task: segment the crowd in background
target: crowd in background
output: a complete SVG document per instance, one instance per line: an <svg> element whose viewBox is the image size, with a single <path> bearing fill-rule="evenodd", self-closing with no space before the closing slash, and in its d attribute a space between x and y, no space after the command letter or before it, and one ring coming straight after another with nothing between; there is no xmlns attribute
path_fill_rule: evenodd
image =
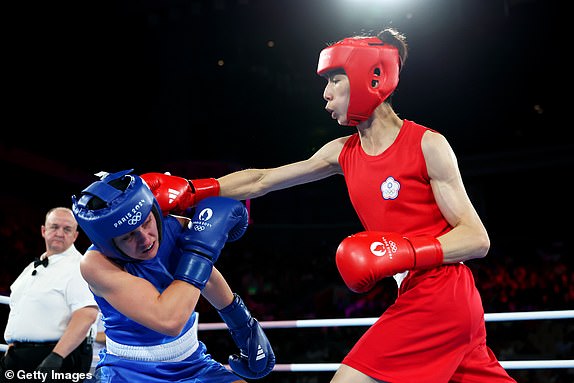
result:
<svg viewBox="0 0 574 383"><path fill-rule="evenodd" d="M259 227L255 223L241 240L227 245L216 265L228 279L232 288L242 295L255 317L261 321L276 320L377 317L393 302L397 292L395 281L391 278L384 279L371 291L365 294L356 294L349 291L338 274L334 260L336 247L349 229L324 227ZM512 238L494 239L487 258L467 262L474 274L477 286L482 296L485 313L529 311L564 310L574 308L574 277L572 241L562 238L543 238L527 243ZM499 322L487 323L489 334L487 341L500 360L527 360L574 359L574 322L570 320L538 320L534 321ZM334 328L286 329L269 330L268 335L275 347L279 363L338 363L366 328L360 327L332 327ZM44 215L30 216L29 212L14 214L8 209L0 216L0 294L8 297L10 285L25 266L43 251L43 242L39 240L39 226ZM574 371L565 369L514 370L510 373L520 383L572 383ZM206 331L200 335L217 359L224 360L233 348L230 337L220 331ZM265 382L279 382L318 383L328 379L329 373L282 373L266 378ZM199 301L200 322L220 322L217 312L205 301ZM5 328L8 306L0 304L0 328ZM82 253L90 244L82 232L76 246Z"/></svg>

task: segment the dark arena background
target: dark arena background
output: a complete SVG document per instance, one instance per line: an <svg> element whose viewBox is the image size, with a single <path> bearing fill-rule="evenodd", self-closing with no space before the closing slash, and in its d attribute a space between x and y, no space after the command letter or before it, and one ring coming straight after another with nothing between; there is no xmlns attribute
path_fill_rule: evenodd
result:
<svg viewBox="0 0 574 383"><path fill-rule="evenodd" d="M191 178L217 177L239 169L276 166L309 157L327 141L354 131L336 124L324 110L323 79L315 74L319 50L344 37L394 26L407 36L410 52L392 103L400 116L434 128L446 136L456 152L467 191L490 233L492 247L487 258L466 262L473 271L486 313L574 310L572 177L574 173L574 150L570 104L571 78L566 2L555 0L226 0L200 1L178 0L113 1L3 2L3 133L0 142L2 185L0 192L0 293L8 297L10 284L30 261L44 250L40 230L46 211L55 205L71 206L71 197L94 180L93 173L134 168L135 172L166 171ZM333 262L336 248L344 237L362 229L348 199L343 177L333 178L276 192L250 201L251 224L244 238L225 247L217 265L260 321L378 317L396 298L396 283L387 277L369 294L354 294L346 288ZM500 361L574 359L574 323L573 319L487 322L488 342ZM367 326L267 329L279 363L339 363ZM574 368L517 369L508 370L519 383L573 383ZM200 336L213 356L224 363L236 349L227 331L200 331ZM329 381L334 372L274 372L260 382L324 383ZM202 300L199 307L200 323L220 322L217 312ZM9 306L0 304L0 328L3 332ZM82 232L76 246L83 252L90 243Z"/></svg>

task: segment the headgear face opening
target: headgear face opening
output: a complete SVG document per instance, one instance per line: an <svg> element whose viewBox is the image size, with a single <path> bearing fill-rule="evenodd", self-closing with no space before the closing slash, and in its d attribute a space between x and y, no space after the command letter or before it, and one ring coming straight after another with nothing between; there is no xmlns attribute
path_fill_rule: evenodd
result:
<svg viewBox="0 0 574 383"><path fill-rule="evenodd" d="M351 37L342 40L322 50L319 57L317 74L323 75L336 69L343 69L349 78L350 88L350 96L347 113L347 121L349 126L356 126L360 122L367 120L372 114L377 106L387 99L398 85L399 79L400 60L398 50L394 45L384 44L378 37Z"/></svg>
<svg viewBox="0 0 574 383"><path fill-rule="evenodd" d="M111 174L103 173L101 180L93 183L83 190L79 201L74 195L72 199L73 203L72 210L79 225L89 238L105 256L125 262L131 262L138 261L123 253L114 243L113 238L128 233L143 224L151 212L155 213L160 239L162 225L161 210L157 201L148 187L138 175L129 175L134 169L130 169ZM127 182L126 190L120 190L109 183L116 180ZM94 204L93 198L100 199Z"/></svg>

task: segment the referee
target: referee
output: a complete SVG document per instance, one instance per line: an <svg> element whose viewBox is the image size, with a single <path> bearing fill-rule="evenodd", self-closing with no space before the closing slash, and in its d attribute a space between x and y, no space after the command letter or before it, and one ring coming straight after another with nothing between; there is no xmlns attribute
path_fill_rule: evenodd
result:
<svg viewBox="0 0 574 383"><path fill-rule="evenodd" d="M92 338L95 334L95 323L99 310L91 292L81 275L79 266L82 255L75 247L74 243L78 236L77 223L70 209L63 207L55 207L46 214L45 224L41 226L41 232L46 244L46 252L27 266L10 287L10 311L4 335L9 350L0 358L0 382L30 381L83 382L92 362Z"/></svg>

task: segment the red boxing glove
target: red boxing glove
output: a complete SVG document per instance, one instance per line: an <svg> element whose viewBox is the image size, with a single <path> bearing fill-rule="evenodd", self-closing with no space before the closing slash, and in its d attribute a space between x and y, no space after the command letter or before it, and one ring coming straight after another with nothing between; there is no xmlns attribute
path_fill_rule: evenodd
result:
<svg viewBox="0 0 574 383"><path fill-rule="evenodd" d="M208 197L215 196L219 196L220 190L219 182L214 178L192 180L188 180L184 178L161 173L145 173L140 176L149 187L160 206L164 215L171 214L182 214L189 208L194 206L200 201Z"/></svg>
<svg viewBox="0 0 574 383"><path fill-rule="evenodd" d="M339 246L336 253L336 263L339 271L346 285L354 292L363 293L372 289L379 280L407 270L429 268L443 264L443 252L439 241L433 237L421 237L407 238L395 233L373 232L365 231L350 236L344 239Z"/></svg>

